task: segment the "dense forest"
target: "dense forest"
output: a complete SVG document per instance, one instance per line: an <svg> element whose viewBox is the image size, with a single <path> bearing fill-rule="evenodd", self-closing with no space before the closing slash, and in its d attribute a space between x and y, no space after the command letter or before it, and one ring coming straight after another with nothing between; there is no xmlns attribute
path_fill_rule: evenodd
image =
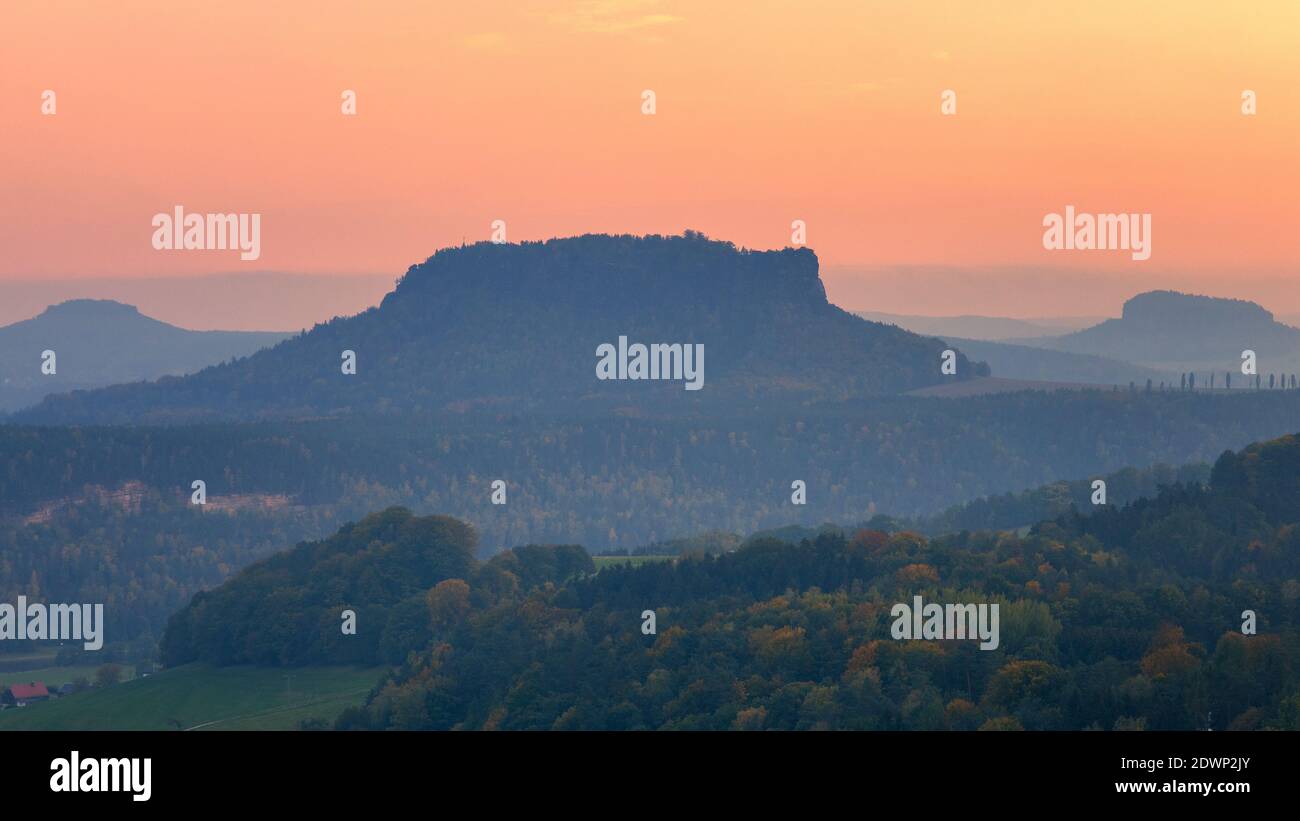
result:
<svg viewBox="0 0 1300 821"><path fill-rule="evenodd" d="M1145 497L1155 497L1166 485L1204 485L1210 478L1211 466L1203 461L1180 466L1156 465L1146 468L1128 468L1092 478L1056 482L1019 492L987 496L954 506L934 516L897 519L885 516L875 517L859 526L890 531L911 530L929 535L938 535L966 530L1001 530L1027 526L1046 519L1053 519L1073 509L1086 511L1094 508L1094 478L1104 480L1107 506L1122 506Z"/></svg>
<svg viewBox="0 0 1300 821"><path fill-rule="evenodd" d="M167 617L187 602L196 592L219 585L237 571L300 540L326 535L357 514L327 506L274 511L205 512L175 501L145 498L131 511L99 501L68 508L47 522L0 527L0 601L13 603L19 594L34 601L103 603L107 641L114 643L161 636ZM23 642L0 642L0 652L21 652L32 649Z"/></svg>
<svg viewBox="0 0 1300 821"><path fill-rule="evenodd" d="M143 428L45 428L0 425L0 596L39 595L58 601L105 601L111 636L127 641L143 633L160 634L167 616L197 591L218 584L252 562L302 540L321 538L347 521L396 504L420 514L443 513L472 523L480 536L480 558L528 542L582 544L593 552L684 552L708 531L745 536L770 528L864 525L888 531L907 529L925 533L1021 527L1089 501L1091 478L1106 476L1112 503L1122 504L1172 481L1204 482L1206 468L1120 470L1123 466L1212 461L1221 451L1285 432L1297 415L1300 394L1280 391L1235 395L1095 391L1001 395L953 401L899 397L862 404L786 408L781 415L700 421L625 418L557 421L447 416ZM807 505L792 505L790 483L797 478L808 483ZM207 482L208 505L190 505L191 482ZM506 481L506 505L491 504L491 481Z"/></svg>
<svg viewBox="0 0 1300 821"><path fill-rule="evenodd" d="M746 533L791 523L857 522L879 512L900 517L926 515L983 496L1016 492L1068 477L1082 479L1133 467L1213 460L1222 451L1286 433L1300 411L1300 392L1224 394L1063 391L1007 394L950 401L899 396L860 403L803 406L708 420L621 418L559 419L466 415L176 427L49 428L0 425L0 495L9 518L30 516L48 505L84 497L92 486L112 490L133 481L178 500L188 498L193 479L203 479L210 495L267 494L288 496L295 505L346 504L348 497L367 494L417 509L474 520L490 551L529 541L585 543L594 548L630 547L714 528ZM498 477L508 484L508 504L491 506L488 485ZM790 483L797 478L808 484L807 505L790 505Z"/></svg>
<svg viewBox="0 0 1300 821"><path fill-rule="evenodd" d="M161 660L170 666L197 660L215 664L397 664L414 648L426 645L432 638L429 614L442 583L452 579L461 587L472 580L476 594L463 600L466 606L483 606L541 585L558 583L595 570L591 556L580 546L524 546L499 554L481 565L473 558L477 535L470 526L446 516L415 517L403 508L392 508L347 525L328 539L302 544L249 567L218 589L200 593L169 621L161 647ZM358 630L345 634L342 627L342 612L355 612Z"/></svg>
<svg viewBox="0 0 1300 821"><path fill-rule="evenodd" d="M751 534L751 538L770 538L796 543L826 534L839 534L847 538L862 529L892 533L908 531L930 536L973 530L1011 530L1023 528L1043 520L1055 518L1073 509L1086 510L1093 506L1095 493L1092 479L1056 482L1019 492L983 497L950 508L932 516L901 517L879 514L853 525L826 523L816 527L792 525L762 530ZM1176 484L1199 485L1208 482L1211 467L1203 462L1175 467L1158 465L1142 469L1129 468L1099 477L1105 484L1107 501L1095 504L1121 505L1158 494L1163 487ZM603 555L652 556L675 556L693 553L724 553L741 544L740 535L716 531L707 532L653 543L629 550L606 550Z"/></svg>
<svg viewBox="0 0 1300 821"><path fill-rule="evenodd" d="M317 545L302 546L241 576L177 614L164 641L168 660L210 659L290 663L327 659L336 640L338 609L364 590L370 607L392 608L352 650L404 661L362 707L340 715L339 728L992 729L1300 729L1300 439L1290 436L1219 457L1207 485L1173 485L1129 505L1069 511L1026 532L962 532L932 539L910 532L825 533L796 545L768 537L750 540L733 552L591 571L576 549L543 548L482 563L473 560L470 535L453 521L387 510ZM999 603L1001 641L994 651L969 641L899 641L890 637L891 606L919 594L928 601ZM294 628L241 642L267 616ZM419 576L409 563L422 550L438 555ZM656 612L656 633L643 633L645 610ZM1243 629L1245 611L1253 611L1256 634ZM447 533L424 541L407 533ZM351 561L344 574L324 571Z"/></svg>

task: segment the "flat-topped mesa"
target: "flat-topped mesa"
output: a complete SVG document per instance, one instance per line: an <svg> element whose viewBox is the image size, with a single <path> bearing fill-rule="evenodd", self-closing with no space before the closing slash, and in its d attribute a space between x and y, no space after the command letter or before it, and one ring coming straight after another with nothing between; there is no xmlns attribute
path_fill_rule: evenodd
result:
<svg viewBox="0 0 1300 821"><path fill-rule="evenodd" d="M1176 323L1181 327L1202 322L1271 323L1274 319L1273 314L1256 303L1244 300L1211 297L1164 290L1140 293L1124 303L1122 317L1126 320L1165 323Z"/></svg>
<svg viewBox="0 0 1300 821"><path fill-rule="evenodd" d="M138 307L109 299L78 298L47 306L40 316L55 318L89 318L100 319L118 316L135 316L139 314Z"/></svg>
<svg viewBox="0 0 1300 821"><path fill-rule="evenodd" d="M942 382L988 374L987 367L946 351L947 343L850 315L828 301L814 252L805 248L752 252L690 231L684 236L591 235L516 244L487 242L441 250L409 271L377 308L332 320L249 358L175 380L50 399L23 418L45 422L158 421L451 411L484 406L513 412L694 414L707 407L746 412L773 402L799 402L897 394Z"/></svg>
<svg viewBox="0 0 1300 821"><path fill-rule="evenodd" d="M765 301L814 307L828 305L815 253L806 247L754 252L689 231L685 236L588 235L514 244L484 242L440 250L422 264L411 267L384 303L384 308L432 291L449 298L488 294L497 302L523 302L533 309L557 302L587 306L604 312L633 313L686 304L739 307Z"/></svg>
<svg viewBox="0 0 1300 821"><path fill-rule="evenodd" d="M1242 351L1250 350L1274 364L1268 367L1286 367L1285 362L1300 349L1300 330L1275 321L1271 312L1250 301L1202 296L1163 290L1138 294L1124 304L1122 316L1076 332L1047 340L1045 346L1069 352L1115 358L1172 372L1236 370Z"/></svg>

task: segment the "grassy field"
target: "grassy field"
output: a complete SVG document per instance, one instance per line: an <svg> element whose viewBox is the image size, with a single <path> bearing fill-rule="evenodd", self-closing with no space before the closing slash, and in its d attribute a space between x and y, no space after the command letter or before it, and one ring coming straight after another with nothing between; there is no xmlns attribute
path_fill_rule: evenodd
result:
<svg viewBox="0 0 1300 821"><path fill-rule="evenodd" d="M215 667L194 664L47 702L0 712L0 730L81 730L248 729L265 730L296 729L303 719L315 718L331 722L346 706L358 705L383 674L384 668L310 667L299 668Z"/></svg>
<svg viewBox="0 0 1300 821"><path fill-rule="evenodd" d="M55 662L57 653L53 651L40 651L42 652L0 655L0 690L14 684L37 682L43 682L51 691L80 677L93 682L99 665L83 665L61 666ZM130 664L119 664L124 681L135 677L135 670Z"/></svg>
<svg viewBox="0 0 1300 821"><path fill-rule="evenodd" d="M593 560L598 570L614 565L621 564L630 564L634 566L650 562L669 561L675 557L669 556L593 556Z"/></svg>
<svg viewBox="0 0 1300 821"><path fill-rule="evenodd" d="M99 666L52 666L26 670L19 672L8 672L0 673L0 689L19 683L43 682L49 689L53 690L80 677L84 678L93 683ZM131 665L119 664L124 682L135 677L135 671Z"/></svg>

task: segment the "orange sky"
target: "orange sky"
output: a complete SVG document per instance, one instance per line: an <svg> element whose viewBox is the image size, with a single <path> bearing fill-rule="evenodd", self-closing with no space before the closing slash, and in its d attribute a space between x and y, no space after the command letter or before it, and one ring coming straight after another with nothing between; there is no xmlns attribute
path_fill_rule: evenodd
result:
<svg viewBox="0 0 1300 821"><path fill-rule="evenodd" d="M1098 271L1135 285L1187 275L1229 291L1238 277L1289 285L1300 257L1300 88L1300 2L1045 2L814 2L595 0L591 2L224 2L199 4L6 0L0 28L0 280L173 275L256 270L398 274L440 246L487 238L492 220L506 219L510 241L596 231L677 233L688 227L759 249L789 244L791 219L803 219L835 293L855 293L857 269L899 265L968 267L1005 292L997 266L1045 266L1039 279L1013 289L1019 303L967 307L1014 316L1069 312L1045 267ZM179 204L190 210L262 213L262 258L242 263L234 252L155 252L150 218ZM1049 252L1042 248L1042 217L1071 204L1081 211L1152 213L1153 257L1138 263L1122 252ZM1258 115L1240 114L1242 89L1258 93ZM957 115L939 114L943 89L957 92ZM340 113L342 90L356 90L358 115ZM641 114L641 90L656 91L658 113ZM39 111L45 88L57 92L57 114Z"/></svg>

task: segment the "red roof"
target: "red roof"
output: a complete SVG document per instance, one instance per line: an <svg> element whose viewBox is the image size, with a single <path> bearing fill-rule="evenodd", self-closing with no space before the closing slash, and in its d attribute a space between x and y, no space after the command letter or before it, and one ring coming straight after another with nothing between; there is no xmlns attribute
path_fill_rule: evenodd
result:
<svg viewBox="0 0 1300 821"><path fill-rule="evenodd" d="M28 684L14 684L9 688L15 700L29 700L34 698L49 697L49 693L45 685L41 681Z"/></svg>

